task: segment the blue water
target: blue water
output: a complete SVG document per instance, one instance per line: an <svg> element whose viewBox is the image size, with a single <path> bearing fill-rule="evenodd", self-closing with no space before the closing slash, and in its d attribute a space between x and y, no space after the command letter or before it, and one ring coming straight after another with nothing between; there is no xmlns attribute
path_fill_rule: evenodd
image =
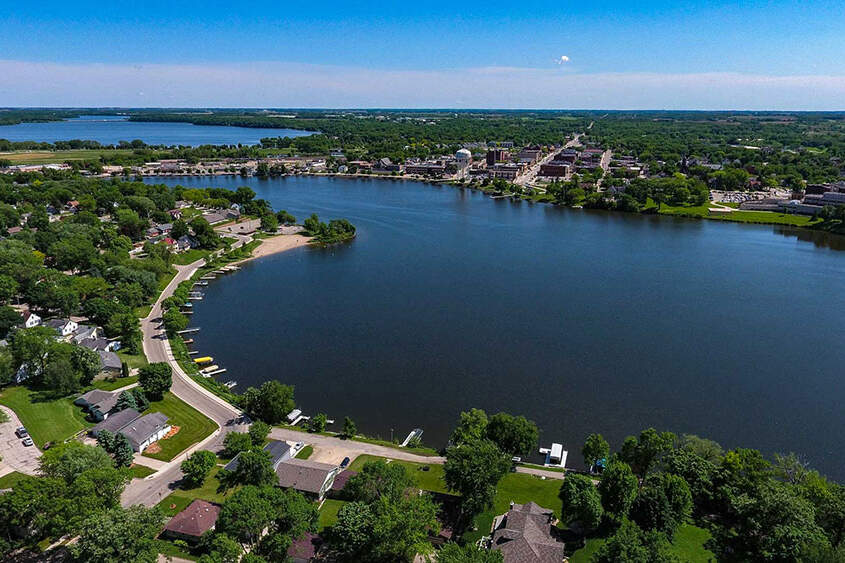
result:
<svg viewBox="0 0 845 563"><path fill-rule="evenodd" d="M26 123L0 126L0 139L15 141L53 142L61 140L94 140L106 145L139 139L150 145L173 145L196 146L210 144L240 144L249 145L258 144L261 138L272 137L297 137L311 134L311 132L289 129L234 127L224 126L200 126L187 123L163 122L135 122L121 116L82 116L78 118L61 121L41 123Z"/></svg>
<svg viewBox="0 0 845 563"><path fill-rule="evenodd" d="M345 216L358 227L359 237L350 244L326 249L299 249L248 263L241 271L209 283L205 299L195 305L196 349L229 371L222 378L238 380L240 390L273 377L296 386L296 399L306 413L324 412L338 421L350 415L366 433L403 438L413 427L422 427L426 443L442 446L460 411L473 407L526 415L540 425L542 445L562 441L574 466L581 464L579 450L588 432L601 432L618 448L625 436L647 427L708 436L728 447L749 446L767 453L796 451L826 474L845 479L845 461L837 429L845 426L845 348L842 344L845 304L845 252L842 238L765 226L564 209L546 205L493 200L469 190L399 181L295 177L263 180L228 177L167 179L168 184L233 188L247 184L261 197L301 218L315 211L325 220Z"/></svg>

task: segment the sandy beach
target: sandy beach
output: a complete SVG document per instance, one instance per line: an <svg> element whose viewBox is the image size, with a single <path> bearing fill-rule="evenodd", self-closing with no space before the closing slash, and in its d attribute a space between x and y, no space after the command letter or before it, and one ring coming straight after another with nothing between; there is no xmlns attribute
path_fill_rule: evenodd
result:
<svg viewBox="0 0 845 563"><path fill-rule="evenodd" d="M236 264L282 252L295 248L308 245L311 238L297 234L292 234L290 235L278 235L262 240L260 245L252 251L252 255L248 258L235 262Z"/></svg>

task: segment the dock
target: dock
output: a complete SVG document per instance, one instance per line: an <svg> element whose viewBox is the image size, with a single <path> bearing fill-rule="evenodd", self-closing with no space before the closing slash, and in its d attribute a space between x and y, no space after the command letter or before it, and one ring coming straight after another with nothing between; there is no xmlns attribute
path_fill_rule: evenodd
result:
<svg viewBox="0 0 845 563"><path fill-rule="evenodd" d="M201 296L189 296L188 299L194 301L198 301L203 300L203 297Z"/></svg>
<svg viewBox="0 0 845 563"><path fill-rule="evenodd" d="M400 447L406 447L412 440L421 438L423 433L423 429L417 428L411 431L402 443Z"/></svg>
<svg viewBox="0 0 845 563"><path fill-rule="evenodd" d="M194 342L194 339L192 338L187 338L189 339L184 339L183 342L185 344L190 344Z"/></svg>
<svg viewBox="0 0 845 563"><path fill-rule="evenodd" d="M233 381L229 381L223 384L230 389L236 386L237 384L237 382Z"/></svg>
<svg viewBox="0 0 845 563"><path fill-rule="evenodd" d="M215 280L216 278L216 276L212 275L206 275L199 278L202 280Z"/></svg>
<svg viewBox="0 0 845 563"><path fill-rule="evenodd" d="M200 353L197 351L188 351L188 355L195 355Z"/></svg>
<svg viewBox="0 0 845 563"><path fill-rule="evenodd" d="M216 371L221 368L219 366L215 364L216 365L211 365L200 370L203 373L210 373Z"/></svg>
<svg viewBox="0 0 845 563"><path fill-rule="evenodd" d="M199 327L195 328L191 328L179 331L177 331L177 334L181 334L179 335L186 334L195 333L200 331Z"/></svg>
<svg viewBox="0 0 845 563"><path fill-rule="evenodd" d="M199 281L201 282L194 282L193 285L196 286L208 286L208 283L203 281Z"/></svg>
<svg viewBox="0 0 845 563"><path fill-rule="evenodd" d="M560 467L564 469L568 454L559 443L552 443L551 448L540 448L539 453L546 455L544 466L549 467Z"/></svg>

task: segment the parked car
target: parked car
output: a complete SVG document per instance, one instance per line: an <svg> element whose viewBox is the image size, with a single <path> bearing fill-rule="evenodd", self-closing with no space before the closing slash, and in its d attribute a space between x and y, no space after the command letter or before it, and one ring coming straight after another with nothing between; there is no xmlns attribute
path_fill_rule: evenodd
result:
<svg viewBox="0 0 845 563"><path fill-rule="evenodd" d="M20 426L22 427L18 427L15 431L15 433L19 438L23 438L28 436L28 432L24 426Z"/></svg>
<svg viewBox="0 0 845 563"><path fill-rule="evenodd" d="M33 446L34 444L32 438L28 437L27 437L22 440L22 444L27 447Z"/></svg>
<svg viewBox="0 0 845 563"><path fill-rule="evenodd" d="M340 468L346 468L350 462L350 458L349 457L345 457L342 461L340 465Z"/></svg>

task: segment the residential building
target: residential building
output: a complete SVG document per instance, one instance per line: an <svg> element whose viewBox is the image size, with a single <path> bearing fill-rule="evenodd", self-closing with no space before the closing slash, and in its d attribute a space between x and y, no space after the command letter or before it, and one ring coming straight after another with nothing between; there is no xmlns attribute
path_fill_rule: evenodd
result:
<svg viewBox="0 0 845 563"><path fill-rule="evenodd" d="M100 358L100 372L99 377L119 377L122 372L122 361L113 351L99 350L97 352Z"/></svg>
<svg viewBox="0 0 845 563"><path fill-rule="evenodd" d="M564 544L553 535L555 531L554 525L555 519L553 512L534 503L530 502L522 505L512 504L509 511L496 519L490 548L501 552L505 563L562 563L565 559Z"/></svg>
<svg viewBox="0 0 845 563"><path fill-rule="evenodd" d="M292 449L288 442L271 440L268 444L264 446L263 450L269 453L273 469L276 470L281 462L291 458ZM238 453L224 468L229 471L235 471L239 464L239 459L240 453Z"/></svg>
<svg viewBox="0 0 845 563"><path fill-rule="evenodd" d="M75 400L74 404L81 407L90 414L93 419L98 422L106 419L115 411L119 395L117 392L112 392L96 389L82 395Z"/></svg>
<svg viewBox="0 0 845 563"><path fill-rule="evenodd" d="M113 413L109 416L97 424L88 431L90 435L96 438L101 431L107 431L116 434L123 428L141 416L135 409L128 408Z"/></svg>
<svg viewBox="0 0 845 563"><path fill-rule="evenodd" d="M276 471L279 486L283 488L292 488L308 496L320 501L324 498L326 492L330 489L339 470L338 466L312 461L293 458L284 461L277 466Z"/></svg>
<svg viewBox="0 0 845 563"><path fill-rule="evenodd" d="M51 319L43 323L47 326L54 329L61 338L65 339L71 336L73 332L77 330L79 324L69 319Z"/></svg>
<svg viewBox="0 0 845 563"><path fill-rule="evenodd" d="M168 417L159 412L145 415L131 422L118 431L125 435L129 441L134 451L141 453L151 444L162 438L170 431L171 427L168 423Z"/></svg>
<svg viewBox="0 0 845 563"><path fill-rule="evenodd" d="M41 317L28 310L23 312L22 316L23 318L23 324L24 328L32 328L41 324Z"/></svg>
<svg viewBox="0 0 845 563"><path fill-rule="evenodd" d="M219 505L199 499L195 499L183 510L175 515L164 528L163 535L175 539L179 539L192 543L197 543L205 533L214 529L221 509Z"/></svg>

